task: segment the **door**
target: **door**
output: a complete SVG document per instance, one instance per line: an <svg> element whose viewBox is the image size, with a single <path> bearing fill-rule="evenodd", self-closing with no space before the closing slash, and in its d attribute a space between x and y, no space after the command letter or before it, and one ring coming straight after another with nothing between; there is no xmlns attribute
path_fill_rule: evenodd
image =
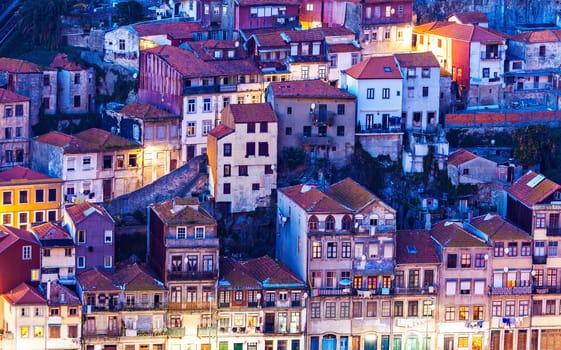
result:
<svg viewBox="0 0 561 350"><path fill-rule="evenodd" d="M187 161L189 161L195 157L195 145L188 145L187 148Z"/></svg>
<svg viewBox="0 0 561 350"><path fill-rule="evenodd" d="M171 159L170 162L169 170L172 171L176 169L177 167L177 159Z"/></svg>
<svg viewBox="0 0 561 350"><path fill-rule="evenodd" d="M368 336L368 334L365 338L364 345L364 350L377 350L377 336L373 335Z"/></svg>
<svg viewBox="0 0 561 350"><path fill-rule="evenodd" d="M110 179L105 179L104 178L102 188L103 186L103 201L106 201L111 199L112 197L112 180Z"/></svg>

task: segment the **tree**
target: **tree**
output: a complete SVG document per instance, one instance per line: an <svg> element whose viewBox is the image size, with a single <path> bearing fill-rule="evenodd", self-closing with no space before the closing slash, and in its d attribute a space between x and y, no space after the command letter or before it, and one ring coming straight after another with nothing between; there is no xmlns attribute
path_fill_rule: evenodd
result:
<svg viewBox="0 0 561 350"><path fill-rule="evenodd" d="M515 144L514 151L514 157L523 165L527 166L539 164L542 172L547 171L550 166L552 166L557 143L550 129L541 123L536 125L530 125L525 128L516 129L513 133L513 140Z"/></svg>
<svg viewBox="0 0 561 350"><path fill-rule="evenodd" d="M143 7L139 2L135 1L129 1L123 2L118 3L117 8L117 15L118 17L117 22L121 25L125 25L138 22L144 20Z"/></svg>
<svg viewBox="0 0 561 350"><path fill-rule="evenodd" d="M62 29L61 16L67 13L68 7L67 0L24 0L21 5L17 13L17 28L24 37L27 37L30 43L50 49L57 49L60 45L62 41Z"/></svg>

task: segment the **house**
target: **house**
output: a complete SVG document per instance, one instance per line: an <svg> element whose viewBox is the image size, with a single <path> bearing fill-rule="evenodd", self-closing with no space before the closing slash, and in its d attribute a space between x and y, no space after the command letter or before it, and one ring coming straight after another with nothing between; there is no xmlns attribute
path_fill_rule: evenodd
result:
<svg viewBox="0 0 561 350"><path fill-rule="evenodd" d="M30 99L6 89L0 88L0 127L2 131L0 135L0 169L7 169L17 165L24 166L28 166L30 159L30 140L31 136L30 113Z"/></svg>
<svg viewBox="0 0 561 350"><path fill-rule="evenodd" d="M102 129L92 128L74 135L70 135L55 131L47 133L33 139L31 148L34 155L31 168L35 170L63 180L63 190L65 202L72 203L87 201L97 203L109 200L137 189L142 186L142 177L141 146L136 142L127 140Z"/></svg>
<svg viewBox="0 0 561 350"><path fill-rule="evenodd" d="M218 303L220 314L217 326L218 330L217 334L221 342L235 348L242 341L257 350L260 343L267 347L293 349L300 349L305 345L306 319L307 286L304 281L298 278L284 265L267 256L243 261L238 261L232 258L222 258L220 264L221 270L218 285ZM205 328L200 328L199 334L204 335Z"/></svg>
<svg viewBox="0 0 561 350"><path fill-rule="evenodd" d="M304 81L291 81L271 83L266 91L267 101L272 105L278 120L278 149L281 150L291 147L303 148L307 153L309 160L313 162L319 159L326 159L338 166L342 166L348 162L354 149L355 109L355 96L319 80L306 80Z"/></svg>
<svg viewBox="0 0 561 350"><path fill-rule="evenodd" d="M306 29L322 27L342 27L345 25L345 21L347 14L347 3L358 3L357 0L350 1L348 0L303 0L300 8L299 17L302 29Z"/></svg>
<svg viewBox="0 0 561 350"><path fill-rule="evenodd" d="M230 3L227 12L234 18L232 30L239 30L254 29L263 28L288 27L297 25L299 22L300 0L276 0L264 2L251 0L235 0Z"/></svg>
<svg viewBox="0 0 561 350"><path fill-rule="evenodd" d="M487 16L483 13L479 11L474 11L470 12L466 11L467 12L459 12L451 14L447 18L448 21L457 23L462 24L468 24L477 25L485 28L489 28L489 20Z"/></svg>
<svg viewBox="0 0 561 350"><path fill-rule="evenodd" d="M448 156L447 167L448 176L454 186L457 186L461 184L475 184L491 182L497 179L497 163L472 153L464 149L459 149Z"/></svg>
<svg viewBox="0 0 561 350"><path fill-rule="evenodd" d="M39 123L39 113L43 102L43 90L39 87L43 86L43 73L36 64L23 60L4 57L0 57L0 86L16 94L29 98L27 115L29 122L29 127Z"/></svg>
<svg viewBox="0 0 561 350"><path fill-rule="evenodd" d="M24 167L18 166L0 173L0 192L2 192L2 204L0 207L0 214L2 218L2 222L7 225L27 230L34 224L57 220L60 216L61 212L62 192L62 180L59 178L54 178Z"/></svg>
<svg viewBox="0 0 561 350"><path fill-rule="evenodd" d="M290 52L287 58L288 66L291 76L290 80L299 80L320 79L327 80L328 74L326 47L324 36L321 29L310 29L312 30L300 31L295 30L283 32L281 35L286 42L290 44Z"/></svg>
<svg viewBox="0 0 561 350"><path fill-rule="evenodd" d="M437 344L443 344L445 348L460 348L468 346L481 348L491 327L491 320L489 316L488 298L487 293L492 274L489 260L492 255L492 248L486 236L472 232L465 228L463 222L443 220L432 226L430 232L438 254L442 262L438 276L437 284L439 287L438 300L435 312L437 316Z"/></svg>
<svg viewBox="0 0 561 350"><path fill-rule="evenodd" d="M75 258L76 274L94 267L111 271L114 267L115 249L115 239L114 235L115 227L115 223L113 219L104 208L95 204L88 202L65 207L63 211L62 221L62 225L73 239L75 247Z"/></svg>
<svg viewBox="0 0 561 350"><path fill-rule="evenodd" d="M148 209L148 235L147 260L165 285L169 292L167 326L169 339L167 347L173 347L183 343L202 344L208 344L210 339L205 337L198 337L197 325L215 325L212 315L216 312L216 294L219 266L219 242L217 228L217 221L205 210L201 206L196 198L175 198L163 202L150 205Z"/></svg>
<svg viewBox="0 0 561 350"><path fill-rule="evenodd" d="M277 176L276 170L277 162L277 137L278 133L277 118L275 113L270 105L265 102L255 104L233 104L226 107L222 114L222 123L209 132L208 139L209 184L210 192L216 203L226 206L228 211L232 213L253 211L258 207L272 207L271 197L276 190Z"/></svg>
<svg viewBox="0 0 561 350"><path fill-rule="evenodd" d="M151 105L134 102L118 108L106 109L102 114L102 121L104 129L129 140L139 143L143 149L141 162L143 166L141 185L144 186L176 169L181 155L179 133L181 125L181 120L179 116L167 112Z"/></svg>
<svg viewBox="0 0 561 350"><path fill-rule="evenodd" d="M4 225L0 225L0 272L3 276L0 280L0 293L6 293L15 288L22 283L31 283L35 285L40 281L40 254L41 252L39 243L32 233L27 231ZM13 268L17 265L17 269Z"/></svg>
<svg viewBox="0 0 561 350"><path fill-rule="evenodd" d="M355 34L350 30L344 27L333 27L331 28L322 28L321 30L324 36L326 47L326 55L329 61L328 66L328 75L327 80L331 83L340 86L341 72L360 62L362 60L361 53L362 48L355 38ZM331 6L335 7L343 2L339 1L333 1ZM326 3L326 7L330 6L327 1L321 0Z"/></svg>
<svg viewBox="0 0 561 350"><path fill-rule="evenodd" d="M57 71L57 81L55 87L57 90L57 98L53 101L56 107L56 111L63 114L83 114L95 111L95 105L96 81L94 67L86 68L76 62L71 61L66 54L59 53L55 56L49 67ZM51 101L43 97L43 108L47 109L51 109ZM47 79L48 75L44 75L43 80L43 84L44 88L50 84L50 79Z"/></svg>
<svg viewBox="0 0 561 350"><path fill-rule="evenodd" d="M477 25L452 22L433 22L417 26L413 29L413 49L420 52L429 51L433 52L441 67L446 71L452 74L452 79L459 88L460 94L456 98L464 102L469 106L498 106L502 101L501 88L505 57L506 45L506 40L504 36L496 32Z"/></svg>
<svg viewBox="0 0 561 350"><path fill-rule="evenodd" d="M138 23L119 27L105 33L104 61L118 64L134 72L139 72L139 63L140 51L150 48L163 45L169 45L178 46L185 41L192 40L192 33L203 31L203 28L200 23L187 21L183 19L178 20L172 19Z"/></svg>
<svg viewBox="0 0 561 350"><path fill-rule="evenodd" d="M396 234L396 263L393 283L394 293L393 300L383 301L381 311L389 315L392 309L395 322L393 330L393 343L398 339L406 344L423 344L420 348L436 348L437 341L433 336L438 328L436 311L438 287L437 283L441 260L437 252L429 230L398 230ZM384 303L394 303L389 305L384 308Z"/></svg>
<svg viewBox="0 0 561 350"><path fill-rule="evenodd" d="M68 232L61 226L59 222L48 222L31 227L31 231L37 238L41 244L41 283L46 283L50 281L54 281L66 285L74 285L76 282L75 276L76 266L76 257L74 241Z"/></svg>
<svg viewBox="0 0 561 350"><path fill-rule="evenodd" d="M290 80L290 71L288 65L287 58L290 54L290 46L281 34L285 32L284 28L274 30L270 30L256 31L250 35L247 32L248 37L245 42L248 54L260 69L262 74L265 85L270 82Z"/></svg>
<svg viewBox="0 0 561 350"><path fill-rule="evenodd" d="M341 81L341 88L357 96L357 108L356 139L368 153L375 157L379 155L389 155L392 160L396 160L401 150L403 133L401 131L403 77L394 56L370 57L342 72Z"/></svg>

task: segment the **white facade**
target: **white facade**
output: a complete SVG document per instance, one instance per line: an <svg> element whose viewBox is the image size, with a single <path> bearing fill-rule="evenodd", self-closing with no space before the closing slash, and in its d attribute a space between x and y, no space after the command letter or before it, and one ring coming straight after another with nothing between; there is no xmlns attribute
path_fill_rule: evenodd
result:
<svg viewBox="0 0 561 350"><path fill-rule="evenodd" d="M138 34L133 30L131 26L124 26L108 32L105 34L104 59L107 62L112 62L136 71L138 71L139 63L139 51L140 47Z"/></svg>
<svg viewBox="0 0 561 350"><path fill-rule="evenodd" d="M406 119L405 126L407 130L418 130L425 131L429 126L434 128L438 123L440 84L440 67L401 67L404 78L403 83L403 97L402 108Z"/></svg>

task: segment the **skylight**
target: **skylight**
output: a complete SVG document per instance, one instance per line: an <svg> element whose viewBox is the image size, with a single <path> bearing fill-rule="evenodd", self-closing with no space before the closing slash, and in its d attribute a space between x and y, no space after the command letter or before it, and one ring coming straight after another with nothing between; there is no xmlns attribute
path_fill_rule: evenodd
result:
<svg viewBox="0 0 561 350"><path fill-rule="evenodd" d="M408 253L411 254L415 254L417 253L416 246L414 245L407 245L406 248Z"/></svg>
<svg viewBox="0 0 561 350"><path fill-rule="evenodd" d="M391 72L391 70L392 72L391 67L384 67L384 71L387 72Z"/></svg>
<svg viewBox="0 0 561 350"><path fill-rule="evenodd" d="M541 174L538 174L538 175L529 181L528 180L527 186L533 188L538 185L541 181L545 179L545 176Z"/></svg>

